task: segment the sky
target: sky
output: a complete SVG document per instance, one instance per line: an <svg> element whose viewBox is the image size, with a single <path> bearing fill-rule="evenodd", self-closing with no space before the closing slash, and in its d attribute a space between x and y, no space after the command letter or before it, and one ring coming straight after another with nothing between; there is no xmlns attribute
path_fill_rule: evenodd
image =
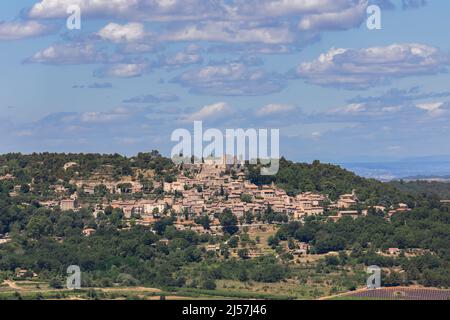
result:
<svg viewBox="0 0 450 320"><path fill-rule="evenodd" d="M448 39L450 2L438 0L106 0L5 0L0 2L0 152L93 152L131 155L156 149L168 156L175 143L170 140L172 132L179 128L193 129L193 121L203 121L205 128L280 129L280 154L297 161L310 161L317 159L328 162L370 161L391 161L411 157L450 155L450 90L449 86L450 46ZM381 7L381 30L369 30L366 22L370 15L365 11L370 4ZM81 10L81 30L67 28L68 7L76 4Z"/></svg>

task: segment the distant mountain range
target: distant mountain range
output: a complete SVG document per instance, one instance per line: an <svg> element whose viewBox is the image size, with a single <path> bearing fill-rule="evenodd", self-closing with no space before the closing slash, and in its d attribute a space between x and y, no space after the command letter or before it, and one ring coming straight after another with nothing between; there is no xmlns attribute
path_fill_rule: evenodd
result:
<svg viewBox="0 0 450 320"><path fill-rule="evenodd" d="M450 181L450 155L438 156L414 158L409 158L388 162L366 162L344 163L340 163L341 166L363 177L372 178L383 181L389 181L401 179L408 180L420 180L443 181Z"/></svg>

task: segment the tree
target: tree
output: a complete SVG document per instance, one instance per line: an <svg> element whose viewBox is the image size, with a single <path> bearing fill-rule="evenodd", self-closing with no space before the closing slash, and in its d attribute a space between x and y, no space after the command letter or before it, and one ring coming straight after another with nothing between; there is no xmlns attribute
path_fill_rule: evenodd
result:
<svg viewBox="0 0 450 320"><path fill-rule="evenodd" d="M109 215L109 220L112 225L118 228L121 228L123 225L124 214L122 209L116 208L115 208L110 216Z"/></svg>
<svg viewBox="0 0 450 320"><path fill-rule="evenodd" d="M236 216L228 209L227 209L220 215L219 219L223 229L224 233L226 233L230 235L232 235L238 232L240 230L237 226L237 221L238 223Z"/></svg>
<svg viewBox="0 0 450 320"><path fill-rule="evenodd" d="M273 236L270 236L268 239L268 245L272 247L273 248L277 247L278 246L280 242L278 238Z"/></svg>
<svg viewBox="0 0 450 320"><path fill-rule="evenodd" d="M225 244L221 244L220 249L220 251L221 255L225 258L223 259L228 259L230 255L229 248L229 246Z"/></svg>
<svg viewBox="0 0 450 320"><path fill-rule="evenodd" d="M167 227L173 225L173 219L171 218L162 218L154 224L154 227L153 227L157 234L162 235L165 233Z"/></svg>
<svg viewBox="0 0 450 320"><path fill-rule="evenodd" d="M251 212L246 212L244 213L245 223L248 224L252 224L254 220L255 217L254 216Z"/></svg>
<svg viewBox="0 0 450 320"><path fill-rule="evenodd" d="M334 256L328 256L325 258L325 262L327 266L335 266L339 265L339 261L338 257Z"/></svg>
<svg viewBox="0 0 450 320"><path fill-rule="evenodd" d="M39 239L42 237L51 235L53 231L53 225L51 221L48 217L44 216L35 216L33 217L32 217L27 225L26 229L27 233L30 237L35 239Z"/></svg>
<svg viewBox="0 0 450 320"><path fill-rule="evenodd" d="M253 201L253 197L251 195L247 194L242 194L240 198L241 198L241 201L247 203L251 203Z"/></svg>
<svg viewBox="0 0 450 320"><path fill-rule="evenodd" d="M62 281L58 278L52 278L49 283L49 285L51 288L58 289L62 289L63 287Z"/></svg>
<svg viewBox="0 0 450 320"><path fill-rule="evenodd" d="M195 222L200 225L202 225L205 230L209 230L210 228L210 220L208 216L206 215L204 215L196 219Z"/></svg>
<svg viewBox="0 0 450 320"><path fill-rule="evenodd" d="M207 280L204 280L202 284L202 288L208 290L215 290L216 288L216 284L214 280L210 279L205 279Z"/></svg>
<svg viewBox="0 0 450 320"><path fill-rule="evenodd" d="M295 244L293 240L291 239L289 239L288 242L288 248L291 250L295 249Z"/></svg>
<svg viewBox="0 0 450 320"><path fill-rule="evenodd" d="M102 184L95 187L94 190L95 195L102 197L105 197L108 193L109 195L109 191L105 185Z"/></svg>
<svg viewBox="0 0 450 320"><path fill-rule="evenodd" d="M230 248L237 248L239 243L239 238L236 236L232 236L228 241L227 243Z"/></svg>
<svg viewBox="0 0 450 320"><path fill-rule="evenodd" d="M139 281L129 274L121 273L117 278L116 282L122 285L123 286L135 286L139 284Z"/></svg>
<svg viewBox="0 0 450 320"><path fill-rule="evenodd" d="M22 184L20 188L20 192L23 193L24 193L26 194L30 192L30 186L27 184Z"/></svg>
<svg viewBox="0 0 450 320"><path fill-rule="evenodd" d="M151 192L154 188L154 185L152 181L148 180L144 180L142 184L143 186L143 192L147 194Z"/></svg>

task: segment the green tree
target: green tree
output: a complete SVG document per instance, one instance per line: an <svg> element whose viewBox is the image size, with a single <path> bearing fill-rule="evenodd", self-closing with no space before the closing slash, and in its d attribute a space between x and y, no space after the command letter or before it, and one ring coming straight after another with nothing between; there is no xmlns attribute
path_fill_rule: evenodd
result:
<svg viewBox="0 0 450 320"><path fill-rule="evenodd" d="M231 210L226 209L219 217L220 222L222 226L224 233L231 235L235 234L240 230L237 226L237 222L238 222L236 217L231 211Z"/></svg>
<svg viewBox="0 0 450 320"><path fill-rule="evenodd" d="M53 230L53 224L49 218L41 215L42 216L36 216L32 217L26 227L26 229L28 236L35 239L39 239L42 237L48 236L52 234Z"/></svg>

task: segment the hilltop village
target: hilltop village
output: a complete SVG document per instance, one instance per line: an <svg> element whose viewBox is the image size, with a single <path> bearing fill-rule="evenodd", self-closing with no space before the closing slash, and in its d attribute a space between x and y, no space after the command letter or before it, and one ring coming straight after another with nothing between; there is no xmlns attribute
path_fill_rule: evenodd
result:
<svg viewBox="0 0 450 320"><path fill-rule="evenodd" d="M178 175L169 181L159 181L151 180L151 190L140 181L129 177L114 181L104 176L93 176L88 179L71 180L70 184L76 186L76 191L66 198L62 196L68 194L68 189L61 185L50 186L61 198L40 202L41 205L50 208L55 208L59 206L62 211L75 210L84 207L93 207L95 217L109 207L122 210L125 218L137 224L151 226L161 218L169 216L177 218L175 226L178 230L193 230L200 233L222 234L218 215L227 210L237 218L240 226L280 224L292 221L300 221L309 216L325 215L335 221L346 216L355 217L367 215L368 209L359 202L356 192L340 195L336 201L331 201L327 195L309 192L291 195L274 184L258 186L247 180L246 165L235 158L230 163L225 156L219 160L207 159L200 164L181 165ZM395 207L371 206L372 210L384 212L388 211L389 215L410 210L406 204L399 204ZM114 197L103 197L94 205L83 200L100 192ZM209 217L208 229L196 222L197 217ZM64 164L64 170L76 169L77 163L72 162ZM94 232L87 229L87 233Z"/></svg>

